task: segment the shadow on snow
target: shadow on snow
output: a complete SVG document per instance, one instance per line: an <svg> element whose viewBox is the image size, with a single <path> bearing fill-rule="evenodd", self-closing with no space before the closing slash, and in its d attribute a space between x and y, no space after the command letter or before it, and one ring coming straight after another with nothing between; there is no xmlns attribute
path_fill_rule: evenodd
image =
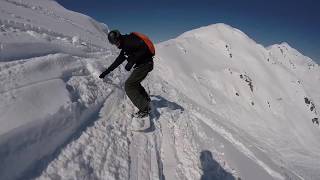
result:
<svg viewBox="0 0 320 180"><path fill-rule="evenodd" d="M168 100L161 96L157 95L155 96L151 96L152 100L151 102L153 107L150 114L149 118L150 122L150 127L142 131L148 133L148 132L152 132L155 130L155 126L154 122L159 120L161 114L159 110L162 108L167 108L171 110L180 110L182 113L184 110L184 108L176 103Z"/></svg>
<svg viewBox="0 0 320 180"><path fill-rule="evenodd" d="M211 152L207 150L203 150L200 154L201 170L202 168L203 174L200 180L236 180L234 176L230 173L224 170L216 160L214 160Z"/></svg>

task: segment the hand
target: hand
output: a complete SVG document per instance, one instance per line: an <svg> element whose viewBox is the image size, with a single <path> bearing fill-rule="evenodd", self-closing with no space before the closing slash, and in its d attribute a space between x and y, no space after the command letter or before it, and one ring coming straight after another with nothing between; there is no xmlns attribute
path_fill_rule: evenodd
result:
<svg viewBox="0 0 320 180"><path fill-rule="evenodd" d="M129 71L130 71L134 64L135 63L129 62L128 62L125 67L126 70Z"/></svg>
<svg viewBox="0 0 320 180"><path fill-rule="evenodd" d="M109 71L105 70L107 71L105 71L99 75L99 78L103 79L108 73L109 75Z"/></svg>

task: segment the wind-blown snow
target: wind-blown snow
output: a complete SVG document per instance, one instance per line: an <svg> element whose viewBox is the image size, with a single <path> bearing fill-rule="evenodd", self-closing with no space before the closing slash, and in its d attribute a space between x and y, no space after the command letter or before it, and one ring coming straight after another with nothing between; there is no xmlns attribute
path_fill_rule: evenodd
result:
<svg viewBox="0 0 320 180"><path fill-rule="evenodd" d="M189 31L174 39L158 44L155 60L155 68L143 83L151 95L153 108L151 118L144 120L151 125L144 134L131 131L131 114L135 109L124 93L123 84L129 74L121 67L112 72L104 81L97 77L116 58L118 51L107 43L106 34L108 27L84 15L67 10L54 1L46 0L0 0L0 7L0 171L0 179L128 179L132 180L157 179L247 179L315 179L319 178L320 156L320 133L318 124L320 96L318 92L320 81L320 69L318 64L285 43L264 48L239 30L224 24L217 24Z"/></svg>

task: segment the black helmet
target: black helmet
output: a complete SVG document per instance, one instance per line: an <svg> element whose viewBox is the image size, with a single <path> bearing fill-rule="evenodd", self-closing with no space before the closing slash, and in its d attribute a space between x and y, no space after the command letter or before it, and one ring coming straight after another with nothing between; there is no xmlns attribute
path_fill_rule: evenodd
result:
<svg viewBox="0 0 320 180"><path fill-rule="evenodd" d="M109 32L108 35L108 39L111 44L115 44L119 42L121 38L121 33L117 30L113 30Z"/></svg>

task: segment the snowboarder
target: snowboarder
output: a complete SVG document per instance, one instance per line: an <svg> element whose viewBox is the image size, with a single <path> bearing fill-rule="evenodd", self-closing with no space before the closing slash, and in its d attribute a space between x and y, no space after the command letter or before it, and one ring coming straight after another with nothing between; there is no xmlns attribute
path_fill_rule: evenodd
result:
<svg viewBox="0 0 320 180"><path fill-rule="evenodd" d="M127 95L132 102L139 110L138 112L134 114L134 117L142 118L148 116L150 111L150 102L151 100L148 94L140 83L145 79L149 72L153 70L153 57L155 54L155 49L153 44L148 37L138 32L134 32L129 34L123 35L117 30L113 30L108 33L108 39L110 43L118 47L121 51L119 55L115 60L99 77L103 79L104 77L116 68L126 60L128 61L125 67L126 70L129 71L134 68L133 72L125 82L125 91Z"/></svg>

